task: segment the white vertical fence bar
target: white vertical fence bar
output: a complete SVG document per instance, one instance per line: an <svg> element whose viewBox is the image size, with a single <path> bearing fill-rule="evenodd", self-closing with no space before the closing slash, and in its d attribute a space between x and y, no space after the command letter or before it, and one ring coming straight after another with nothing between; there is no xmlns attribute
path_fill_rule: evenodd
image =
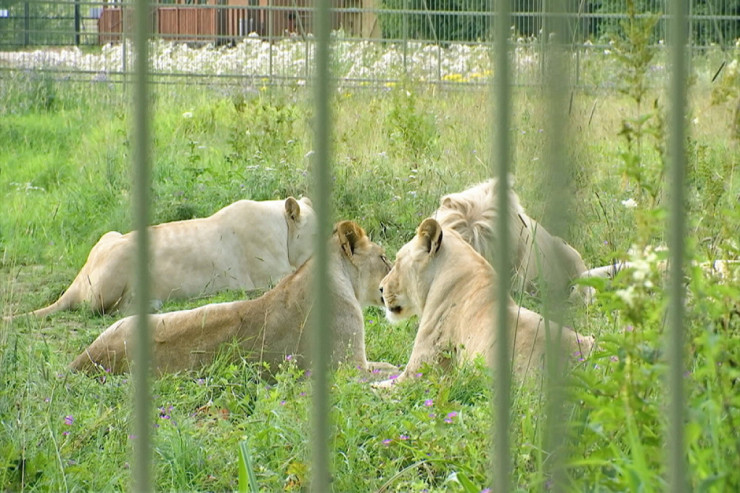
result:
<svg viewBox="0 0 740 493"><path fill-rule="evenodd" d="M567 11L566 0L554 0L543 4L544 12L542 37L545 57L543 79L544 87L542 93L545 98L545 127L547 136L547 157L545 161L545 184L548 188L545 218L548 230L555 235L566 238L571 204L567 149L568 129L568 110L567 99L569 91L568 69L569 47L565 15ZM562 343L559 331L553 329L555 323L561 324L567 320L566 296L558 286L545 285L540 287L543 301L547 347L546 356L545 398L546 422L543 436L546 459L543 464L543 472L553 491L565 491L567 478L565 469L566 453L566 424L564 415L566 395L563 389L564 381L563 374L565 359L562 355Z"/></svg>
<svg viewBox="0 0 740 493"><path fill-rule="evenodd" d="M151 473L151 434L149 374L150 370L150 346L151 340L148 324L148 316L150 308L149 293L149 240L148 235L149 211L150 163L150 125L148 83L148 72L149 4L147 0L136 0L135 6L134 37L135 54L133 103L134 107L133 132L134 139L133 166L134 175L133 198L134 228L137 232L136 297L137 327L134 373L135 404L134 409L134 452L133 469L134 481L133 490L139 492L147 492L152 490Z"/></svg>
<svg viewBox="0 0 740 493"><path fill-rule="evenodd" d="M687 13L685 0L673 0L670 5L671 13L669 22L670 62L671 68L668 94L670 103L668 119L668 150L670 206L667 238L670 251L668 329L666 333L666 352L669 366L667 378L668 394L668 423L665 440L669 491L679 493L688 491L684 436L685 396L683 385L684 317L684 301L685 297L684 278L685 234L685 172L687 159L685 145L686 136L685 117L687 105Z"/></svg>
<svg viewBox="0 0 740 493"><path fill-rule="evenodd" d="M496 307L496 327L491 328L498 342L493 367L494 371L493 414L494 418L493 449L493 491L508 492L511 486L510 431L511 383L511 373L508 326L508 308L504 293L508 293L510 287L509 270L512 245L508 243L509 233L509 179L509 166L512 156L510 137L511 103L509 36L510 16L510 0L496 0L492 5L494 9L494 63L492 119L494 134L491 163L494 168L493 173L499 180L499 193L495 198L498 215L497 235L500 243L496 246L499 253L495 267L498 274L498 286L493 287L500 294L494 298L500 300Z"/></svg>
<svg viewBox="0 0 740 493"><path fill-rule="evenodd" d="M314 185L313 200L319 223L314 269L314 277L316 296L312 317L313 345L311 350L313 363L312 369L313 387L312 438L311 459L312 465L311 490L318 493L330 491L329 453L330 432L328 378L330 335L329 326L332 310L330 292L325 288L329 285L328 272L328 256L326 241L330 234L330 194L331 166L330 137L331 133L330 96L331 78L329 72L330 0L317 0L315 13L316 53L316 71L314 75L314 102L316 111L314 144L315 156L313 173Z"/></svg>

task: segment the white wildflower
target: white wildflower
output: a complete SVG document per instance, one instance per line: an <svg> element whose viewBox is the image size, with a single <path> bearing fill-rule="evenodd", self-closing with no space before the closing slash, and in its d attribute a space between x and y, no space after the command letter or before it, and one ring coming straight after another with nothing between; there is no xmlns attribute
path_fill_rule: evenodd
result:
<svg viewBox="0 0 740 493"><path fill-rule="evenodd" d="M623 206L629 209L632 209L637 207L637 202L632 198L628 198L630 199L622 200L621 202Z"/></svg>
<svg viewBox="0 0 740 493"><path fill-rule="evenodd" d="M620 289L615 292L616 296L624 302L628 306L633 308L635 300L636 295L634 286L630 286L625 289Z"/></svg>

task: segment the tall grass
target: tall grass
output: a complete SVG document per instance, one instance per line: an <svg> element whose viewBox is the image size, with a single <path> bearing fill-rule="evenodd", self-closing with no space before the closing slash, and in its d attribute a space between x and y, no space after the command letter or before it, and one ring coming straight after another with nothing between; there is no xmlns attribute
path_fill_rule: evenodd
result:
<svg viewBox="0 0 740 493"><path fill-rule="evenodd" d="M12 91L5 87L0 126L0 250L0 297L3 315L36 308L54 300L72 280L93 244L106 230L130 231L129 110L123 86L65 82L31 73L14 75ZM100 490L128 488L131 442L131 383L125 375L91 378L66 371L67 363L116 318L75 311L40 320L20 319L0 326L0 483L5 490ZM436 207L440 196L489 177L490 123L486 90L442 91L408 83L382 91L342 90L332 100L335 118L333 207L337 217L358 220L392 255ZM239 198L270 199L307 193L312 160L311 135L312 109L302 88L280 88L154 87L153 120L153 214L155 223L204 216ZM661 490L665 392L660 383L665 366L660 347L664 308L655 256L647 258L641 277L625 275L603 284L595 306L574 307L571 324L599 339L599 351L575 367L567 381L568 487L575 491ZM253 478L260 489L298 491L308 485L310 382L287 360L275 381L261 381L252 365L223 358L200 372L162 377L154 383L153 431L156 487L163 490L215 490L244 488L242 444L247 445ZM335 491L480 491L486 486L491 416L488 373L480 361L448 372L430 368L393 394L376 393L354 367L335 371L332 386L332 472ZM737 437L740 322L738 282L717 283L695 268L689 281L687 454L692 485L696 490L731 491L740 488ZM663 213L643 200L642 183L624 172L623 122L636 112L628 94L576 91L568 117L577 132L569 146L576 188L574 219L566 236L592 267L629 256L630 246L641 243L640 216ZM707 86L693 86L691 131L690 230L696 259L737 258L740 233L738 151L727 116L735 101L712 104ZM515 188L532 216L542 219L547 187L541 180L545 136L542 93L531 87L514 93ZM544 410L540 382L528 382L512 389L513 480L521 491L548 488L543 447ZM369 359L405 364L416 329L415 321L390 327L379 308L365 311ZM638 156L650 170L662 166L659 152L643 152ZM169 303L162 310L197 306L209 300ZM515 293L525 306L539 308L538 299ZM212 300L238 299L254 293L223 293ZM663 242L660 230L650 230L653 247Z"/></svg>

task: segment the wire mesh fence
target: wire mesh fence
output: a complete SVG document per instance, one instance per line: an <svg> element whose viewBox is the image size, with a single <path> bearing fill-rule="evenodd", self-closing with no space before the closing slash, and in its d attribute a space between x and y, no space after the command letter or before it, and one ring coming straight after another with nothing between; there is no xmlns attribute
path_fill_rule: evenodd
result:
<svg viewBox="0 0 740 493"><path fill-rule="evenodd" d="M333 1L330 25L333 33L335 77L347 84L380 85L408 78L443 84L482 84L492 72L486 45L492 37L490 0L471 0L428 2L424 0L392 0L384 1ZM152 75L168 80L178 76L216 78L228 83L245 77L277 83L304 83L310 79L315 53L313 10L309 3L292 1L212 1L204 2L150 2L148 24L154 36ZM6 3L0 11L0 69L30 68L113 79L131 71L131 49L127 41L133 28L131 3L121 2L39 1ZM570 67L578 84L599 86L609 82L583 77L583 65L607 52L618 38L627 15L625 1L602 1L570 0L560 14L564 22L563 36L577 62ZM513 3L509 36L515 43L515 84L540 83L545 62L543 46L552 16L545 11L546 1L524 0ZM740 12L736 0L691 1L687 20L692 52L727 49L740 37ZM656 19L650 42L661 47L668 38L666 1L655 1L636 4L641 16Z"/></svg>

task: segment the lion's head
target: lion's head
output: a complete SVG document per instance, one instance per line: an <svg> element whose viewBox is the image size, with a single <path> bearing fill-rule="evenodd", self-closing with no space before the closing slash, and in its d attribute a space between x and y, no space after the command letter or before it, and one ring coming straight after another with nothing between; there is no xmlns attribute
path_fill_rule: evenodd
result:
<svg viewBox="0 0 740 493"><path fill-rule="evenodd" d="M382 306L383 302L377 287L381 281L391 269L391 264L386 258L384 248L370 240L363 228L351 221L342 221L335 225L333 237L338 241L342 255L351 272L350 276L356 297L362 306Z"/></svg>
<svg viewBox="0 0 740 493"><path fill-rule="evenodd" d="M495 258L495 250L498 243L498 235L497 224L499 219L498 198L501 187L497 178L493 178L460 192L448 194L441 198L439 207L432 216L444 227L454 230L479 253L488 259ZM508 205L510 218L515 218L524 211L515 192L509 187ZM509 219L509 226L511 239L516 238L519 224ZM509 182L513 184L513 178L509 176Z"/></svg>
<svg viewBox="0 0 740 493"><path fill-rule="evenodd" d="M423 301L426 297L424 292L428 290L433 276L430 267L433 258L440 248L443 234L441 225L435 219L425 219L418 228L416 236L397 252L396 259L391 270L381 283L380 288L386 310L386 316L390 321L395 322L408 318L414 315L420 315L423 307Z"/></svg>

